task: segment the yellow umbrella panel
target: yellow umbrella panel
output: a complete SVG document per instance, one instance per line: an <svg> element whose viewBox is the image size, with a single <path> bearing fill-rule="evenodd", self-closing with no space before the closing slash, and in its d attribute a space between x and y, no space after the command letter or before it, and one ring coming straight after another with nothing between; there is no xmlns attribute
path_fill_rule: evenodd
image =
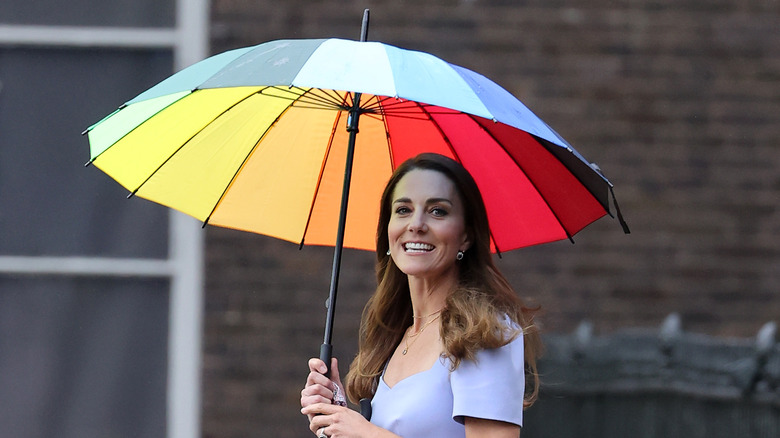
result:
<svg viewBox="0 0 780 438"><path fill-rule="evenodd" d="M298 243L335 246L347 150L346 111L316 108L296 98L307 90L251 87L220 88L205 89L182 96L167 97L174 102L140 102L124 108L92 127L89 132L94 164L136 195L181 211L209 224L259 233ZM393 170L384 122L378 117L362 117L357 141L347 217L348 224L344 246L372 250L382 188ZM136 121L135 128L117 134L115 126L127 126L127 120Z"/></svg>

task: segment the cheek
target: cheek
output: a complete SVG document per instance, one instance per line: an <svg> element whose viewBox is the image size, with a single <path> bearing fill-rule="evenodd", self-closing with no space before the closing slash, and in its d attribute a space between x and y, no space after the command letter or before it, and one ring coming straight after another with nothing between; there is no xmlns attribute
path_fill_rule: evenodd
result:
<svg viewBox="0 0 780 438"><path fill-rule="evenodd" d="M460 224L453 224L447 231L448 240L454 244L458 245L462 245L467 240L467 235L465 231L465 227Z"/></svg>
<svg viewBox="0 0 780 438"><path fill-rule="evenodd" d="M398 222L391 219L389 223L388 224L388 239L391 243L393 241L399 236L400 232L403 228L402 226L399 226Z"/></svg>

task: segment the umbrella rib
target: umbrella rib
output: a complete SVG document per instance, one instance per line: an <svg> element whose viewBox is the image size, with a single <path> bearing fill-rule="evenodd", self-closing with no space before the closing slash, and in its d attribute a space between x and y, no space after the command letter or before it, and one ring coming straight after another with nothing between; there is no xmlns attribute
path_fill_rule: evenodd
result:
<svg viewBox="0 0 780 438"><path fill-rule="evenodd" d="M377 95L373 98L367 101L365 105L361 105L361 110L368 112L376 112L378 110L384 113L396 113L393 111L387 111L399 106L413 109L415 105L410 105L411 101L404 101L397 98L385 97L380 99ZM389 101L392 102L385 103Z"/></svg>
<svg viewBox="0 0 780 438"><path fill-rule="evenodd" d="M317 196L319 192L320 186L325 169L328 160L338 124L341 117L341 111L339 111L336 116L333 123L325 152L317 180L317 182L310 206L305 227L299 245L299 249L303 248L305 241L305 237L308 231L311 221ZM347 107L347 97L350 93L343 97L334 92L333 95L329 94L330 90L316 89L322 92L327 96L332 97L336 96L341 99L341 104L336 103L337 107Z"/></svg>
<svg viewBox="0 0 780 438"><path fill-rule="evenodd" d="M361 112L361 115L375 116L380 115L389 115L395 117L402 118L410 120L429 120L424 117L419 116L419 113L411 111L407 112L382 111L373 110Z"/></svg>
<svg viewBox="0 0 780 438"><path fill-rule="evenodd" d="M396 98L385 97L381 99L375 95L376 101L369 105L361 107L361 114L372 115L380 115L380 117L386 115L414 120L430 120L430 117L420 116L420 112L414 109L418 107L433 107L435 106L409 101L401 101ZM396 102L385 103L394 99Z"/></svg>
<svg viewBox="0 0 780 438"><path fill-rule="evenodd" d="M308 95L317 100L327 103L328 105L341 110L348 110L349 106L345 102L345 97L340 95L335 89L311 88L308 91Z"/></svg>
<svg viewBox="0 0 780 438"><path fill-rule="evenodd" d="M305 238L310 225L320 187L327 163L329 159L331 150L337 129L341 118L342 112L338 112L334 120L323 159L314 193L311 202L308 215L299 246L299 249L302 249L305 243ZM344 97L344 102L346 102L346 97Z"/></svg>
<svg viewBox="0 0 780 438"><path fill-rule="evenodd" d="M206 219L201 226L205 227L214 213L221 203L231 186L249 158L251 156L267 133L272 129L281 118L293 105L298 100L290 99L292 103L284 109L266 129L256 142L244 159L225 188ZM310 93L311 89L307 90L295 87L304 92L298 96L302 97ZM313 202L308 216L306 228L308 228L308 224L311 216L311 212L313 208ZM317 187L314 198L316 199L316 194L319 188L320 177L318 181ZM320 172L320 176L324 170L324 162ZM301 248L303 245L303 241L302 239L300 246ZM306 229L304 229L304 237L305 235ZM271 87L275 89L279 87Z"/></svg>
<svg viewBox="0 0 780 438"><path fill-rule="evenodd" d="M369 99L365 100L361 100L360 105L361 109L374 108L380 107L381 105L381 101L380 97L376 95L371 95L373 96Z"/></svg>
<svg viewBox="0 0 780 438"><path fill-rule="evenodd" d="M208 223L216 210L224 199L225 196L233 184L248 160L252 155L262 140L267 134L277 123L284 114L289 110L292 105L288 105L283 111L281 111L274 120L263 132L256 141L254 145L244 157L240 166L239 165L220 196L209 214L203 222L202 227L205 227Z"/></svg>
<svg viewBox="0 0 780 438"><path fill-rule="evenodd" d="M287 87L271 86L263 89L262 91L269 89L273 89L281 92L290 94L292 96L288 97L271 94L262 94L265 96L288 100L295 102L304 102L307 104L312 105L312 108L323 109L335 109L337 110L346 109L339 104L339 99L326 93L324 95L311 92L314 90L325 91L321 89L306 89L299 87ZM290 92L291 89L295 89L301 92L299 93Z"/></svg>
<svg viewBox="0 0 780 438"><path fill-rule="evenodd" d="M344 98L338 94L335 90L316 88L306 90L302 89L307 99L307 103L314 102L320 102L330 108L341 110L346 110L350 109L344 104Z"/></svg>
<svg viewBox="0 0 780 438"><path fill-rule="evenodd" d="M590 165L583 161L584 164L589 166L600 178L607 186L607 188L612 194L613 200L616 206L616 210L618 214L618 220L626 233L628 234L631 232L626 232L628 227L619 211L614 195L613 184L603 175L598 167L594 168L595 163L591 163ZM593 198L598 203L604 208L606 214L614 218L609 208L609 200L607 199L603 204L596 195L594 195L588 184L567 166L565 166L569 172L586 190ZM555 158L558 158L551 148L548 144L552 144L552 147L560 147L560 146L540 137L531 134L542 147ZM566 147L566 151L571 155L576 156L573 148L564 141ZM570 239L573 243L573 239L570 236ZM576 157L581 160L580 157Z"/></svg>
<svg viewBox="0 0 780 438"><path fill-rule="evenodd" d="M113 146L125 138L130 134L140 127L141 125L166 109L179 102L183 99L187 97L192 95L195 90L170 103L163 108L160 109L153 114L146 118L143 122L139 123L134 127L111 144L111 146L107 147L96 156L88 161L84 166L88 166L91 164L105 152ZM128 107L128 104L123 104L117 109L117 113ZM90 128L82 133L82 135L88 134L91 130Z"/></svg>
<svg viewBox="0 0 780 438"><path fill-rule="evenodd" d="M427 114L458 115L462 113L459 111L445 109L435 105L420 103L409 101L404 101L392 102L388 104L383 103L393 98L386 98L381 101L383 105L375 104L366 107L362 107L363 113L370 114L380 113L400 117L404 117L408 119L425 120L429 120L428 118L420 116L416 108L433 108L434 110L428 110Z"/></svg>
<svg viewBox="0 0 780 438"><path fill-rule="evenodd" d="M185 141L172 153L153 171L128 195L128 199L133 196L164 166L195 137L207 127L211 123L219 118L236 106L256 94L262 94L262 90L251 94L235 102L215 117L211 122L207 123ZM196 88L193 93L199 91Z"/></svg>
<svg viewBox="0 0 780 438"><path fill-rule="evenodd" d="M366 107L380 107L386 112L388 108L405 107L413 110L416 106L424 106L428 104L412 101L396 97L390 97L386 96L382 98L377 97L375 102L373 99L368 102L374 102L369 105L366 105Z"/></svg>
<svg viewBox="0 0 780 438"><path fill-rule="evenodd" d="M430 116L431 112L427 111L426 106L422 104L418 104L419 108L425 115L424 119L429 120L433 126L435 126L438 131L448 147L452 153L457 159L457 161L462 162L459 157L448 136L444 132L441 128L439 124Z"/></svg>
<svg viewBox="0 0 780 438"><path fill-rule="evenodd" d="M526 176L533 187L543 201L570 241L574 244L573 236L566 228L563 222L542 193L536 184L528 175L521 163L512 156L507 150L502 143L498 141L492 133L472 115L468 114L467 116L472 119L474 123L482 129L505 153ZM532 135L537 142L540 141L536 137ZM541 147L546 150L546 148L540 143Z"/></svg>
<svg viewBox="0 0 780 438"><path fill-rule="evenodd" d="M321 92L325 96L330 99L330 101L338 107L346 110L350 109L351 102L348 102L347 99L352 97L351 93L347 92L343 95L340 95L336 90L332 89L316 88L316 90Z"/></svg>
<svg viewBox="0 0 780 438"><path fill-rule="evenodd" d="M361 101L360 109L361 113L379 113L377 112L386 113L386 105L383 104L384 101L392 99L393 98L374 95L371 98L365 101Z"/></svg>
<svg viewBox="0 0 780 438"><path fill-rule="evenodd" d="M386 140L388 155L390 159L390 174L392 174L394 170L395 157L393 153L392 140L390 134L390 130L387 121L386 113L384 111L383 104L383 100L378 100L377 104L381 110L379 114L383 115L381 119L385 128Z"/></svg>

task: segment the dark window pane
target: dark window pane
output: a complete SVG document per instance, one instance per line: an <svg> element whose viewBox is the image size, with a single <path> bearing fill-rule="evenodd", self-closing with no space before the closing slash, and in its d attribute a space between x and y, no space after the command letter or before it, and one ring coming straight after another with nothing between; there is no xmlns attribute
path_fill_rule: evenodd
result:
<svg viewBox="0 0 780 438"><path fill-rule="evenodd" d="M56 277L26 278L0 277L0 413L1 435L11 437L161 437L165 435L167 362L168 280L78 279Z"/></svg>
<svg viewBox="0 0 780 438"><path fill-rule="evenodd" d="M7 24L52 25L101 26L173 27L175 23L175 0L70 0L66 2L59 0L3 0L0 4L0 21Z"/></svg>
<svg viewBox="0 0 780 438"><path fill-rule="evenodd" d="M127 201L125 189L94 167L83 168L90 157L87 137L80 135L81 131L148 87L168 76L172 70L171 51L0 49L0 205L1 255L74 255L167 258L168 209L136 197Z"/></svg>

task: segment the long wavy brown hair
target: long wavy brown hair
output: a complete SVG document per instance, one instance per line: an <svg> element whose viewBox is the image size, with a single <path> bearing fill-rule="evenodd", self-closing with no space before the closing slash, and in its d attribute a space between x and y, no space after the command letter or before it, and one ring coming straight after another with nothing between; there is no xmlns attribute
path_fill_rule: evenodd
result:
<svg viewBox="0 0 780 438"><path fill-rule="evenodd" d="M538 396L539 384L536 362L542 348L539 332L533 322L533 315L539 308L527 308L494 264L490 243L490 232L486 210L477 185L466 169L456 161L441 155L426 153L407 160L398 167L388 182L382 195L377 233L376 261L377 289L364 307L359 336L359 351L352 363L346 378L347 393L351 401L372 397L385 364L389 359L413 320L410 292L407 276L396 266L389 255L388 228L393 193L398 182L409 172L416 169L434 170L443 174L453 182L464 206L466 231L472 244L463 259L457 262L459 267L459 285L449 296L441 315L440 334L444 347L444 355L450 359L453 370L464 360L473 360L478 350L496 348L507 344L522 333L525 351L526 385L524 405L529 407ZM512 319L514 330L508 330L506 318Z"/></svg>

